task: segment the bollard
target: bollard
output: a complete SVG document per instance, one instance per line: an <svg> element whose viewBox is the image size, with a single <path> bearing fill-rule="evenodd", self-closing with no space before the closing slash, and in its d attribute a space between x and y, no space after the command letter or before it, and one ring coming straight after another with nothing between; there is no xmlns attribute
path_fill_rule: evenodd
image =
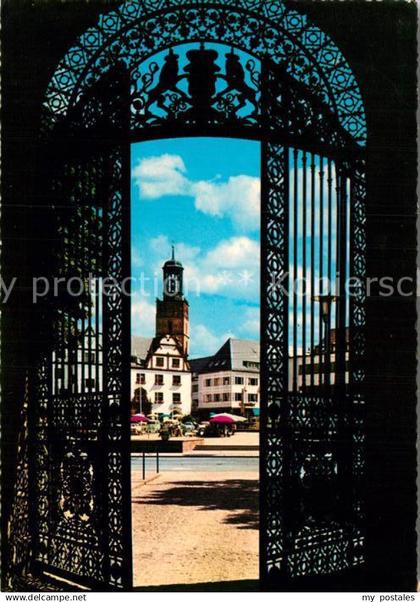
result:
<svg viewBox="0 0 420 602"><path fill-rule="evenodd" d="M156 471L159 475L159 452L157 449L156 456Z"/></svg>
<svg viewBox="0 0 420 602"><path fill-rule="evenodd" d="M143 473L143 480L145 480L145 452L143 451L142 465Z"/></svg>

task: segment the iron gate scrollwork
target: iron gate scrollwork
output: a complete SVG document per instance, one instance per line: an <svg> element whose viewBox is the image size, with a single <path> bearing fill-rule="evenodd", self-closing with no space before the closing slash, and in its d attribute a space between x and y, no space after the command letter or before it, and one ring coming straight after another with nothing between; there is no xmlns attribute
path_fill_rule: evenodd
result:
<svg viewBox="0 0 420 602"><path fill-rule="evenodd" d="M122 292L122 280L129 272L128 217L124 204L129 183L128 158L125 143L128 114L123 103L126 77L125 71L117 68L84 97L50 141L50 199L53 206L52 227L56 230L50 295L44 300L51 329L51 336L38 372L36 424L32 437L36 476L33 502L36 515L34 531L34 564L37 569L94 587L122 589L131 585L130 541L129 404L129 384L124 367L130 360L130 350L122 333L129 328L129 305Z"/></svg>
<svg viewBox="0 0 420 602"><path fill-rule="evenodd" d="M123 2L118 9L101 15L98 24L86 31L63 58L49 84L45 98L46 127L51 128L63 117L83 92L112 68L116 61L122 61L134 74L139 65L158 52L184 42L204 41L218 43L241 49L261 59L267 55L278 65L282 64L290 75L309 89L335 114L341 126L363 147L366 140L366 127L363 105L358 85L345 58L330 38L304 15L287 7L283 0L188 0L150 0L146 2L131 1ZM137 86L135 76L131 85Z"/></svg>
<svg viewBox="0 0 420 602"><path fill-rule="evenodd" d="M64 292L52 303L54 332L52 355L44 355L38 374L34 442L36 489L32 502L36 514L35 557L38 567L96 585L118 588L131 586L131 562L129 494L129 423L128 418L130 343L128 298L121 294L121 279L129 274L129 193L127 172L129 144L140 139L193 135L232 136L257 139L262 143L262 220L261 305L262 309L261 556L261 582L282 587L296 579L348 572L364 563L363 505L364 373L364 291L362 282L351 299L343 289L344 276L365 277L365 189L363 155L366 132L361 96L349 66L333 42L304 16L287 8L282 1L227 0L223 2L132 0L101 16L97 26L88 30L63 58L48 87L44 109L44 135L70 140L70 149L56 160L57 170L51 179L59 244L55 257L58 275L65 277L96 275L95 283L76 304ZM314 292L315 273L330 276L341 270L338 288ZM309 298L293 291L293 283L300 269L308 274L311 287ZM106 295L102 289L106 275L115 277ZM116 74L129 74L130 82Z"/></svg>
<svg viewBox="0 0 420 602"><path fill-rule="evenodd" d="M262 183L263 223L262 304L262 403L263 440L261 465L262 517L262 572L268 583L275 583L278 578L285 587L295 578L320 577L361 567L364 562L363 493L364 397L363 393L364 315L364 209L364 187L360 180L360 164L356 161L354 171L335 171L334 207L331 201L333 178L324 179L324 160L330 174L332 161L318 158L319 175L317 183L321 190L316 208L314 201L315 157L277 143L268 143L263 150ZM322 255L325 271L332 271L335 281L340 262L345 274L332 284L338 308L328 316L329 325L323 329L321 309L315 307L314 271L322 269ZM296 294L297 272L309 273L310 295ZM345 278L358 277L357 292L351 298L345 291ZM330 206L316 216L323 198ZM320 236L321 224L331 222L325 234ZM323 296L331 305L331 289ZM314 249L325 242L325 253ZM297 190L298 177L302 179L301 190ZM332 258L331 242L336 247ZM299 154L302 162L297 170ZM312 230L317 226L317 236Z"/></svg>
<svg viewBox="0 0 420 602"><path fill-rule="evenodd" d="M261 291L262 385L262 430L261 491L262 495L261 570L264 582L290 587L291 582L304 578L311 582L329 575L350 572L364 564L363 490L364 334L364 200L365 190L363 155L340 126L328 107L321 106L310 90L294 85L282 68L267 60L263 65L263 114L268 123L268 141L262 147L262 287ZM357 279L357 286L352 296L347 287L350 278Z"/></svg>

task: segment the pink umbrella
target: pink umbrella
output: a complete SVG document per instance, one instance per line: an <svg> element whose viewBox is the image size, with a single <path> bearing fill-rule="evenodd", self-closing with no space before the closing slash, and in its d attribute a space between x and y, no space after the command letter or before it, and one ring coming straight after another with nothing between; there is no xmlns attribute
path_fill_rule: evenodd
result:
<svg viewBox="0 0 420 602"><path fill-rule="evenodd" d="M131 423L149 422L149 419L143 414L136 414L131 416Z"/></svg>
<svg viewBox="0 0 420 602"><path fill-rule="evenodd" d="M210 419L211 424L212 423L223 424L231 424L235 422L234 419L229 416L223 415L218 415Z"/></svg>

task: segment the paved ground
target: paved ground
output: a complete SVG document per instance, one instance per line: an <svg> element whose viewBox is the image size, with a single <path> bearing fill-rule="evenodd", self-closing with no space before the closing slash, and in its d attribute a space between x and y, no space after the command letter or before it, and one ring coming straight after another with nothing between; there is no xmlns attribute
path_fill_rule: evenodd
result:
<svg viewBox="0 0 420 602"><path fill-rule="evenodd" d="M132 505L133 513L134 582L137 587L167 587L173 589L191 588L196 583L200 589L218 590L229 587L233 582L242 583L244 589L252 589L258 577L258 472L167 472L144 485L134 480Z"/></svg>
<svg viewBox="0 0 420 602"><path fill-rule="evenodd" d="M204 438L204 443L203 443L206 447L219 446L259 446L259 432L242 432L238 431L232 437L214 437Z"/></svg>
<svg viewBox="0 0 420 602"><path fill-rule="evenodd" d="M237 432L232 437L207 437L203 438L203 445L208 446L221 446L225 445L230 447L233 446L259 446L259 432ZM131 436L135 440L145 440L150 441L161 440L159 434L146 434L139 436ZM180 437L175 440L189 440L191 437Z"/></svg>

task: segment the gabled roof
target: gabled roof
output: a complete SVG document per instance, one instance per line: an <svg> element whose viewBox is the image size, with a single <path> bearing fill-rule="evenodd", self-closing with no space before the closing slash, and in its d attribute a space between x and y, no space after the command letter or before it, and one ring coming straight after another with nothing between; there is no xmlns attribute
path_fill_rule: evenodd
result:
<svg viewBox="0 0 420 602"><path fill-rule="evenodd" d="M244 371L259 372L260 354L260 346L259 342L253 340L237 339L229 338L217 352L214 356L190 360L190 364L192 368L193 372L201 373L223 371Z"/></svg>
<svg viewBox="0 0 420 602"><path fill-rule="evenodd" d="M172 341L175 347L178 351L181 357L185 355L181 344L175 335L166 334L168 335L160 335L153 338L150 345L147 358L153 355L161 346L163 341L164 342Z"/></svg>
<svg viewBox="0 0 420 602"><path fill-rule="evenodd" d="M145 360L146 358L153 339L152 337L148 337L132 336L131 339L131 355L137 357L141 360Z"/></svg>
<svg viewBox="0 0 420 602"><path fill-rule="evenodd" d="M203 372L206 365L213 357L214 356L209 356L205 357L189 360L190 365L193 373L199 373Z"/></svg>
<svg viewBox="0 0 420 602"><path fill-rule="evenodd" d="M254 371L259 371L259 368L251 368L246 366L244 362L248 362L256 364L260 364L260 346L259 342L254 340L234 339L230 339L232 370L250 369Z"/></svg>

